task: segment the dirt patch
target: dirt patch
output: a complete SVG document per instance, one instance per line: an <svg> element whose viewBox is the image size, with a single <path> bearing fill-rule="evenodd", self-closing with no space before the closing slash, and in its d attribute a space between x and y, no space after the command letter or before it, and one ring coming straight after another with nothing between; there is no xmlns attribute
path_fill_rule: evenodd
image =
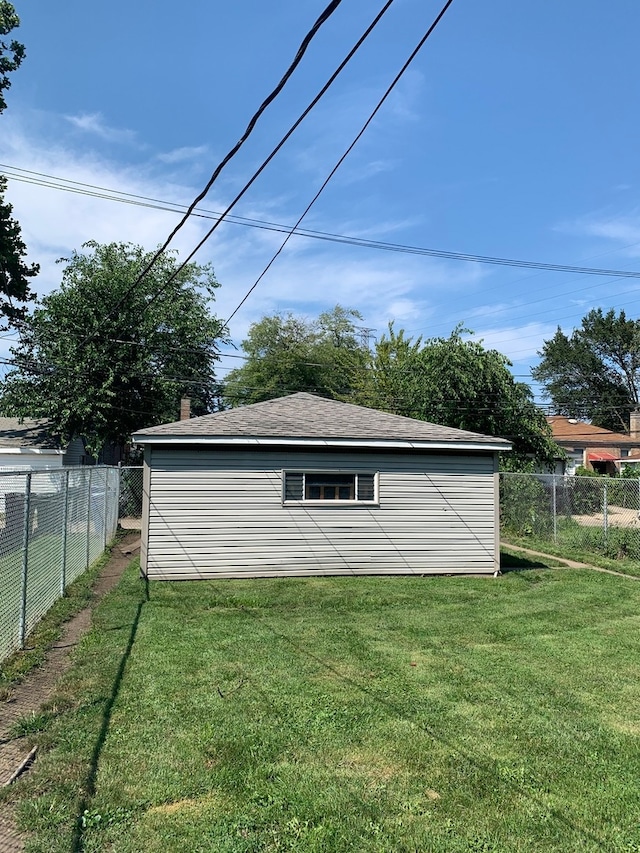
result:
<svg viewBox="0 0 640 853"><path fill-rule="evenodd" d="M632 529L640 527L640 520L638 511L613 505L609 505L607 509L607 523L609 527L613 527L628 528ZM583 526L592 527L604 527L604 517L602 512L596 512L596 513L580 515L572 515L570 519Z"/></svg>
<svg viewBox="0 0 640 853"><path fill-rule="evenodd" d="M30 715L36 715L41 707L52 695L59 678L70 666L72 652L91 625L92 608L110 591L116 586L126 568L138 552L140 545L140 534L131 530L113 549L110 558L101 571L94 585L92 603L64 624L60 638L49 648L43 665L31 673L12 690L8 698L0 703L0 787L6 783L29 754L30 746L26 738L11 739L10 732L16 722ZM1 807L0 820L0 853L15 853L24 849L5 802Z"/></svg>

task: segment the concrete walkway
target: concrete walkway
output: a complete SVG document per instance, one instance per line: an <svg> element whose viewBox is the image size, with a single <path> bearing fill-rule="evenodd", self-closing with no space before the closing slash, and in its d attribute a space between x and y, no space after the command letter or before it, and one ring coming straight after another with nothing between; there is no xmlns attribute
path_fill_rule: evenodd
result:
<svg viewBox="0 0 640 853"><path fill-rule="evenodd" d="M640 577L635 576L620 572L576 561L524 547L515 545L502 541L502 546L511 550L532 556L540 557L560 562L566 567L572 568L587 569L620 577L623 577L633 581L639 581Z"/></svg>

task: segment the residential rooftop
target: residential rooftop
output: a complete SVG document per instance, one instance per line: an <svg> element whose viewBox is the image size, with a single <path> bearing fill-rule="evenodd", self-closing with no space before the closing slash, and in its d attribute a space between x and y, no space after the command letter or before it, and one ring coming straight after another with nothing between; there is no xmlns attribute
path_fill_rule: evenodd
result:
<svg viewBox="0 0 640 853"><path fill-rule="evenodd" d="M546 417L551 427L554 440L561 442L567 442L592 444L597 443L603 445L609 444L614 446L623 445L640 446L640 439L627 434L612 431L566 416L555 415Z"/></svg>
<svg viewBox="0 0 640 853"><path fill-rule="evenodd" d="M512 445L506 440L384 412L365 407L323 398L309 393L300 392L288 396L172 423L140 430L133 434L134 441L140 444L150 440L156 443L163 439L192 439L265 440L269 443L293 441L339 442L348 441L359 443L440 443L458 445L472 445L493 450L509 450Z"/></svg>
<svg viewBox="0 0 640 853"><path fill-rule="evenodd" d="M0 417L0 448L27 448L53 450L61 448L61 444L52 434L50 421L43 419Z"/></svg>

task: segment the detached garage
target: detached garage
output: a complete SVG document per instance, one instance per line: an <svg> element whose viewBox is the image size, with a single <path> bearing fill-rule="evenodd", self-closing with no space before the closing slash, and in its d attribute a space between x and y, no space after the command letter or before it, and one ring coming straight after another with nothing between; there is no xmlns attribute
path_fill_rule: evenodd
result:
<svg viewBox="0 0 640 853"><path fill-rule="evenodd" d="M138 431L132 439L144 448L144 484L141 570L150 579L169 580L311 575L493 573L499 568L498 452L511 449L507 441L317 397L303 392L278 399Z"/></svg>

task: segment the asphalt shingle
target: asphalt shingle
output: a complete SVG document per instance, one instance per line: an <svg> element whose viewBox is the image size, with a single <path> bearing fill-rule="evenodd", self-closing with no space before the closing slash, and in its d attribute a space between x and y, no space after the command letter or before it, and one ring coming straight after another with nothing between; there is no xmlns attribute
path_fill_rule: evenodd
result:
<svg viewBox="0 0 640 853"><path fill-rule="evenodd" d="M501 442L507 450L509 443L497 438L413 419L343 402L322 398L312 394L300 392L284 397L199 417L140 430L133 434L136 441L143 443L146 436L156 439L163 437L172 438L203 437L307 439L343 439L376 441L465 442L492 445Z"/></svg>
<svg viewBox="0 0 640 853"><path fill-rule="evenodd" d="M46 420L25 418L25 419L2 417L0 421L0 448L19 448L52 449L60 449L60 442L51 435L51 424Z"/></svg>

